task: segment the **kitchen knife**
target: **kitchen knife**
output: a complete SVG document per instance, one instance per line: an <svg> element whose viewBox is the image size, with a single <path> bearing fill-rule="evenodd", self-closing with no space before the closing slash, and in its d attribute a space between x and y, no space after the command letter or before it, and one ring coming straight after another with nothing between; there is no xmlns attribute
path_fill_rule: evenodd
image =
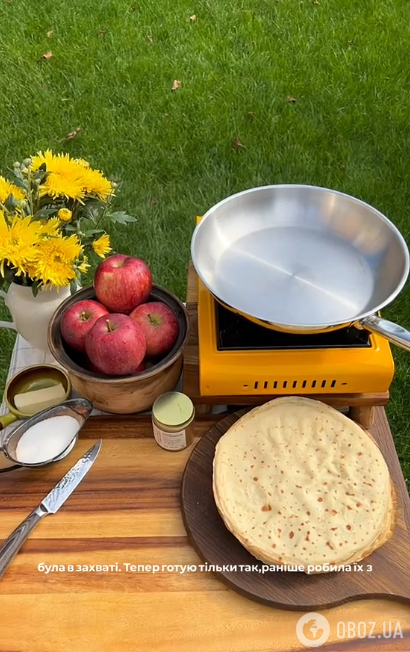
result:
<svg viewBox="0 0 410 652"><path fill-rule="evenodd" d="M56 485L44 499L12 533L4 543L0 549L0 579L2 578L8 566L41 518L49 514L55 514L65 502L85 476L90 469L99 453L103 440L99 440L95 445L88 450Z"/></svg>

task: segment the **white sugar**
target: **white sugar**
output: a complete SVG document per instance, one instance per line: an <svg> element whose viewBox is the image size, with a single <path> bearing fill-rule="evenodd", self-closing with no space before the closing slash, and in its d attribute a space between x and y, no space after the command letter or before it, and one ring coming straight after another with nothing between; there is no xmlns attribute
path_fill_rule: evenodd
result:
<svg viewBox="0 0 410 652"><path fill-rule="evenodd" d="M37 423L28 429L21 437L16 448L16 461L23 463L32 464L44 462L51 460L63 452L70 444L80 427L78 421L73 417L66 415L59 415Z"/></svg>

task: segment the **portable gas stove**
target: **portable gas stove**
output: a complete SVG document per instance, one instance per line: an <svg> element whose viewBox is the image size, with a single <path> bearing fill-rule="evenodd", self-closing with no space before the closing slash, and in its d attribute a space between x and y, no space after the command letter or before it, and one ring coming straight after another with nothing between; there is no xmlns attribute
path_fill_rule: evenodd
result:
<svg viewBox="0 0 410 652"><path fill-rule="evenodd" d="M262 327L226 309L215 300L198 278L198 336L199 358L199 387L201 396L209 396L347 394L379 393L388 391L394 375L394 363L389 343L382 337L351 327L321 334L301 335L278 332Z"/></svg>

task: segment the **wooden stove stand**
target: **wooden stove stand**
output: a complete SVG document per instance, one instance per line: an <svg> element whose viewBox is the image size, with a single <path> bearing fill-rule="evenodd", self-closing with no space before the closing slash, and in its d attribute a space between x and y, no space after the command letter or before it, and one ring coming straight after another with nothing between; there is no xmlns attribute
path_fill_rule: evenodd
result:
<svg viewBox="0 0 410 652"><path fill-rule="evenodd" d="M279 394L265 395L217 396L201 396L199 386L198 320L197 308L198 286L198 278L191 261L188 272L186 307L189 315L191 332L184 356L183 377L183 392L189 396L195 405L197 414L205 414L210 412L213 405L256 406L283 395ZM348 416L366 429L373 425L375 417L375 407L388 405L389 399L389 391L381 393L351 394L324 394L302 395L308 398L321 401L335 408L348 408Z"/></svg>

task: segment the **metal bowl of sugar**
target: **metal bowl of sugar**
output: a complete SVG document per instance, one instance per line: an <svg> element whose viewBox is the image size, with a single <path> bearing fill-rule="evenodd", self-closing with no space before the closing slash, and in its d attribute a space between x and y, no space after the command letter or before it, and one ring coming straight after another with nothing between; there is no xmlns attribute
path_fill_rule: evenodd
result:
<svg viewBox="0 0 410 652"><path fill-rule="evenodd" d="M65 458L74 447L78 440L79 433L91 414L94 406L89 400L82 398L74 398L40 412L17 427L3 439L0 449L9 461L13 462L15 466L5 468L0 471L5 472L21 467L42 467Z"/></svg>

